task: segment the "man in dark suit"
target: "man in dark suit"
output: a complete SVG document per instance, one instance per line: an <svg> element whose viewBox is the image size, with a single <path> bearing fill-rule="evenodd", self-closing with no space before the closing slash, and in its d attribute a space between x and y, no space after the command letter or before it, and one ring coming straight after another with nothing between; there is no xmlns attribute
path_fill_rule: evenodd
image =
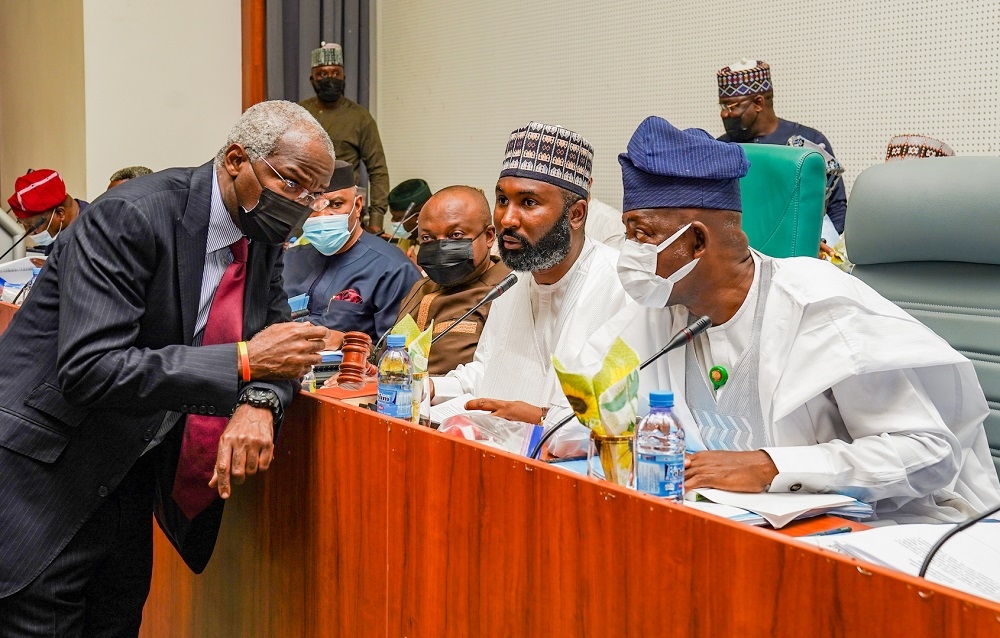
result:
<svg viewBox="0 0 1000 638"><path fill-rule="evenodd" d="M246 111L213 162L194 169L172 169L126 183L102 196L61 235L27 299L0 340L4 366L0 367L0 634L19 636L136 635L149 586L152 561L151 512L191 569L200 573L210 557L231 485L269 466L274 435L301 375L320 359L326 328L289 322L289 308L282 287L282 244L313 210L321 209L334 166L333 148L322 128L300 107L288 102L265 102Z"/></svg>

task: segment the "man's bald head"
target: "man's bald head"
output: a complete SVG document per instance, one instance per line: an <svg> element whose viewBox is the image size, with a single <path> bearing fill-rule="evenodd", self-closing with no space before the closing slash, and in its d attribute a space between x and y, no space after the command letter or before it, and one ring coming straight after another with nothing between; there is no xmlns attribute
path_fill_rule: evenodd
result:
<svg viewBox="0 0 1000 638"><path fill-rule="evenodd" d="M421 245L443 240L472 240L473 259L477 267L489 258L490 250L495 240L495 231L490 206L482 190L469 186L458 185L446 187L437 192L424 204L419 213L417 238Z"/></svg>
<svg viewBox="0 0 1000 638"><path fill-rule="evenodd" d="M433 195L424 205L421 210L418 225L425 220L443 216L452 217L462 217L477 223L480 229L492 223L492 211L483 191L474 187L462 185L454 185L443 188Z"/></svg>

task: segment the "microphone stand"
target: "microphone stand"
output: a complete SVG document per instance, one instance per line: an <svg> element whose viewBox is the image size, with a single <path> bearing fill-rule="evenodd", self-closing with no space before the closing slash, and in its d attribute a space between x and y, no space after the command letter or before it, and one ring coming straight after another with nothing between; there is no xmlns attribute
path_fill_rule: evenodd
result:
<svg viewBox="0 0 1000 638"><path fill-rule="evenodd" d="M926 573L932 560L936 554L947 541L960 532L968 528L981 521L1000 510L1000 504L997 505L957 525L942 536L932 547L925 558L917 575L922 578L926 578Z"/></svg>
<svg viewBox="0 0 1000 638"><path fill-rule="evenodd" d="M639 369L640 371L654 362L666 353L692 341L694 337L711 327L712 323L710 317L704 316L684 328L677 334L660 350L640 364ZM537 458L543 445L559 430L575 418L576 414L572 412L559 421L542 437L529 454L529 458Z"/></svg>
<svg viewBox="0 0 1000 638"><path fill-rule="evenodd" d="M0 261L9 254L18 245L28 237L32 233L40 227L44 221L44 217L36 221L34 225L11 245L0 257Z"/></svg>

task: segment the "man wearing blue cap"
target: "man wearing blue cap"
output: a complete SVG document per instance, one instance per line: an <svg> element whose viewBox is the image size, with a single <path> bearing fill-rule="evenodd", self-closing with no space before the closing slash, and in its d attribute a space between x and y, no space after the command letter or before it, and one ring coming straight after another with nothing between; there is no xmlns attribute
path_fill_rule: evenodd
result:
<svg viewBox="0 0 1000 638"><path fill-rule="evenodd" d="M671 389L678 398L676 409L688 429L690 448L699 449L686 463L686 488L710 487L745 492L837 492L874 504L877 517L904 522L957 521L1000 501L1000 489L982 425L989 411L971 363L935 334L861 282L825 262L809 258L773 259L750 249L741 227L739 180L750 166L741 147L719 142L700 129L679 130L661 118L650 117L639 126L619 160L622 167L627 238L616 268L624 288L643 307L627 309L589 343L598 348L619 335L644 358L657 351L670 336L698 316L710 316L714 326L683 348L673 351L640 374L640 397L655 389Z"/></svg>

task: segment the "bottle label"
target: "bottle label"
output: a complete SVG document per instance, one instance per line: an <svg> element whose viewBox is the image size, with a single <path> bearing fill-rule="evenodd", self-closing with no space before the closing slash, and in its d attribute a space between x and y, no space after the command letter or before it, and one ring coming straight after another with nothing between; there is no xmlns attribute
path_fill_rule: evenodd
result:
<svg viewBox="0 0 1000 638"><path fill-rule="evenodd" d="M683 454L677 454L666 455L660 454L647 454L641 452L637 454L636 485L637 489L654 496L670 498L677 501L682 501L684 493L684 475Z"/></svg>
<svg viewBox="0 0 1000 638"><path fill-rule="evenodd" d="M378 413L393 417L409 420L412 415L412 394L409 386L381 384L378 385L377 408Z"/></svg>

